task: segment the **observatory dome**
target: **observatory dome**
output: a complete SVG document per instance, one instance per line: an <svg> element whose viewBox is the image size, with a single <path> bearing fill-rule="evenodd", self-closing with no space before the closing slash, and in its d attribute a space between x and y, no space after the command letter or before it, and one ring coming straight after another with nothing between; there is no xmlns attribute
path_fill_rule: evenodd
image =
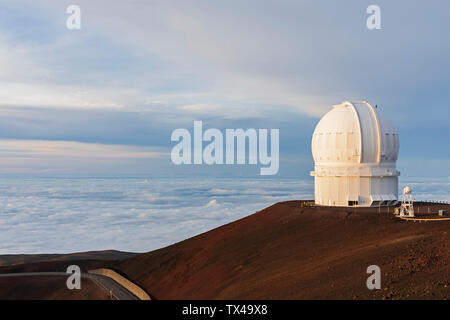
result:
<svg viewBox="0 0 450 320"><path fill-rule="evenodd" d="M397 200L398 188L396 162L399 151L399 139L398 134L391 122L382 113L378 107L374 107L367 102L352 102L346 101L335 106L323 116L315 128L312 139L312 152L315 164L315 170L311 173L315 178L315 189L316 203L321 205L352 206L373 206L393 204Z"/></svg>

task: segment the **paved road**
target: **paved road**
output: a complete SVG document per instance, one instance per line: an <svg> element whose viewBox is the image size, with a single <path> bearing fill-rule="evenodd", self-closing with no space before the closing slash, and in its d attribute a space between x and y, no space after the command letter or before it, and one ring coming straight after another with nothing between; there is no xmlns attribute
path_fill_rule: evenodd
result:
<svg viewBox="0 0 450 320"><path fill-rule="evenodd" d="M82 273L80 277L90 279L100 287L107 292L107 294L118 300L140 300L126 289L112 279L105 276L94 274ZM71 275L63 272L28 272L26 273L16 273L0 274L0 278L3 277L12 277L35 276L63 276L67 277Z"/></svg>

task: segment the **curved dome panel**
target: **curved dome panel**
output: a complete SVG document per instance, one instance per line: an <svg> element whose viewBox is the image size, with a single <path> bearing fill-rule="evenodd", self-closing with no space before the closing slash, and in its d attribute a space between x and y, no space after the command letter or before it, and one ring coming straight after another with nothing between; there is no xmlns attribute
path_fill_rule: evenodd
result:
<svg viewBox="0 0 450 320"><path fill-rule="evenodd" d="M359 121L361 132L362 148L361 163L372 163L379 162L380 151L380 144L379 140L380 130L379 126L378 119L375 112L371 106L363 103L356 103L352 104L355 109L357 113L358 117L355 121Z"/></svg>
<svg viewBox="0 0 450 320"><path fill-rule="evenodd" d="M386 117L383 114L378 108L375 108L379 121L380 125L381 133L381 151L380 160L381 162L386 161L396 161L398 158L399 150L400 146L399 141L399 137L397 132L391 121Z"/></svg>
<svg viewBox="0 0 450 320"><path fill-rule="evenodd" d="M398 157L399 145L399 141L397 132L392 124L381 112L378 108L372 106L366 102L357 102L353 103L346 101L341 104L335 106L321 118L314 131L312 139L312 152L315 161L319 163L377 163L385 161L396 161Z"/></svg>
<svg viewBox="0 0 450 320"><path fill-rule="evenodd" d="M315 129L312 140L312 152L315 161L320 163L325 162L350 162L357 163L360 161L361 147L359 122L355 121L355 111L343 105L334 106L334 107L322 117Z"/></svg>

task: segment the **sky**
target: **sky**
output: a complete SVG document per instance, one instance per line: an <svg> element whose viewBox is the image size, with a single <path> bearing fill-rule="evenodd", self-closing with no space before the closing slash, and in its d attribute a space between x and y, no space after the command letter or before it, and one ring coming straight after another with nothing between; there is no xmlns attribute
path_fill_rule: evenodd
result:
<svg viewBox="0 0 450 320"><path fill-rule="evenodd" d="M450 177L449 123L450 79L450 4L447 0L425 1L345 1L271 1L167 1L42 0L38 1L0 0L0 175L119 175L241 177L259 175L259 166L175 166L170 159L172 131L178 128L192 129L194 120L202 120L205 128L276 128L280 130L280 169L277 176L306 178L314 167L310 151L311 135L320 117L334 105L346 100L366 100L377 105L393 122L399 133L401 146L398 167L404 177ZM381 9L381 30L370 30L366 27L367 7L376 3ZM74 3L81 8L81 30L68 30L66 8Z"/></svg>

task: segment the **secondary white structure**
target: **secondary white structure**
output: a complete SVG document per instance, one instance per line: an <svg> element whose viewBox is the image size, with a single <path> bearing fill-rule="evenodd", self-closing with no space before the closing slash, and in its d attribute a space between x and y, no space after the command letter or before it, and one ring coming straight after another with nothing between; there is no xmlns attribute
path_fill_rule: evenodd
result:
<svg viewBox="0 0 450 320"><path fill-rule="evenodd" d="M403 189L402 196L402 201L401 203L399 215L402 217L414 217L414 209L413 204L414 200L412 195L412 191L409 186L405 186Z"/></svg>
<svg viewBox="0 0 450 320"><path fill-rule="evenodd" d="M315 201L316 205L335 206L356 206L373 207L391 205L397 203L398 195L398 177L401 173L395 169L399 151L399 139L397 131L388 119L384 117L378 108L371 105L367 101L353 102L346 101L334 107L321 118L314 131L312 139L312 152L315 163L315 170L310 173L315 177Z"/></svg>

